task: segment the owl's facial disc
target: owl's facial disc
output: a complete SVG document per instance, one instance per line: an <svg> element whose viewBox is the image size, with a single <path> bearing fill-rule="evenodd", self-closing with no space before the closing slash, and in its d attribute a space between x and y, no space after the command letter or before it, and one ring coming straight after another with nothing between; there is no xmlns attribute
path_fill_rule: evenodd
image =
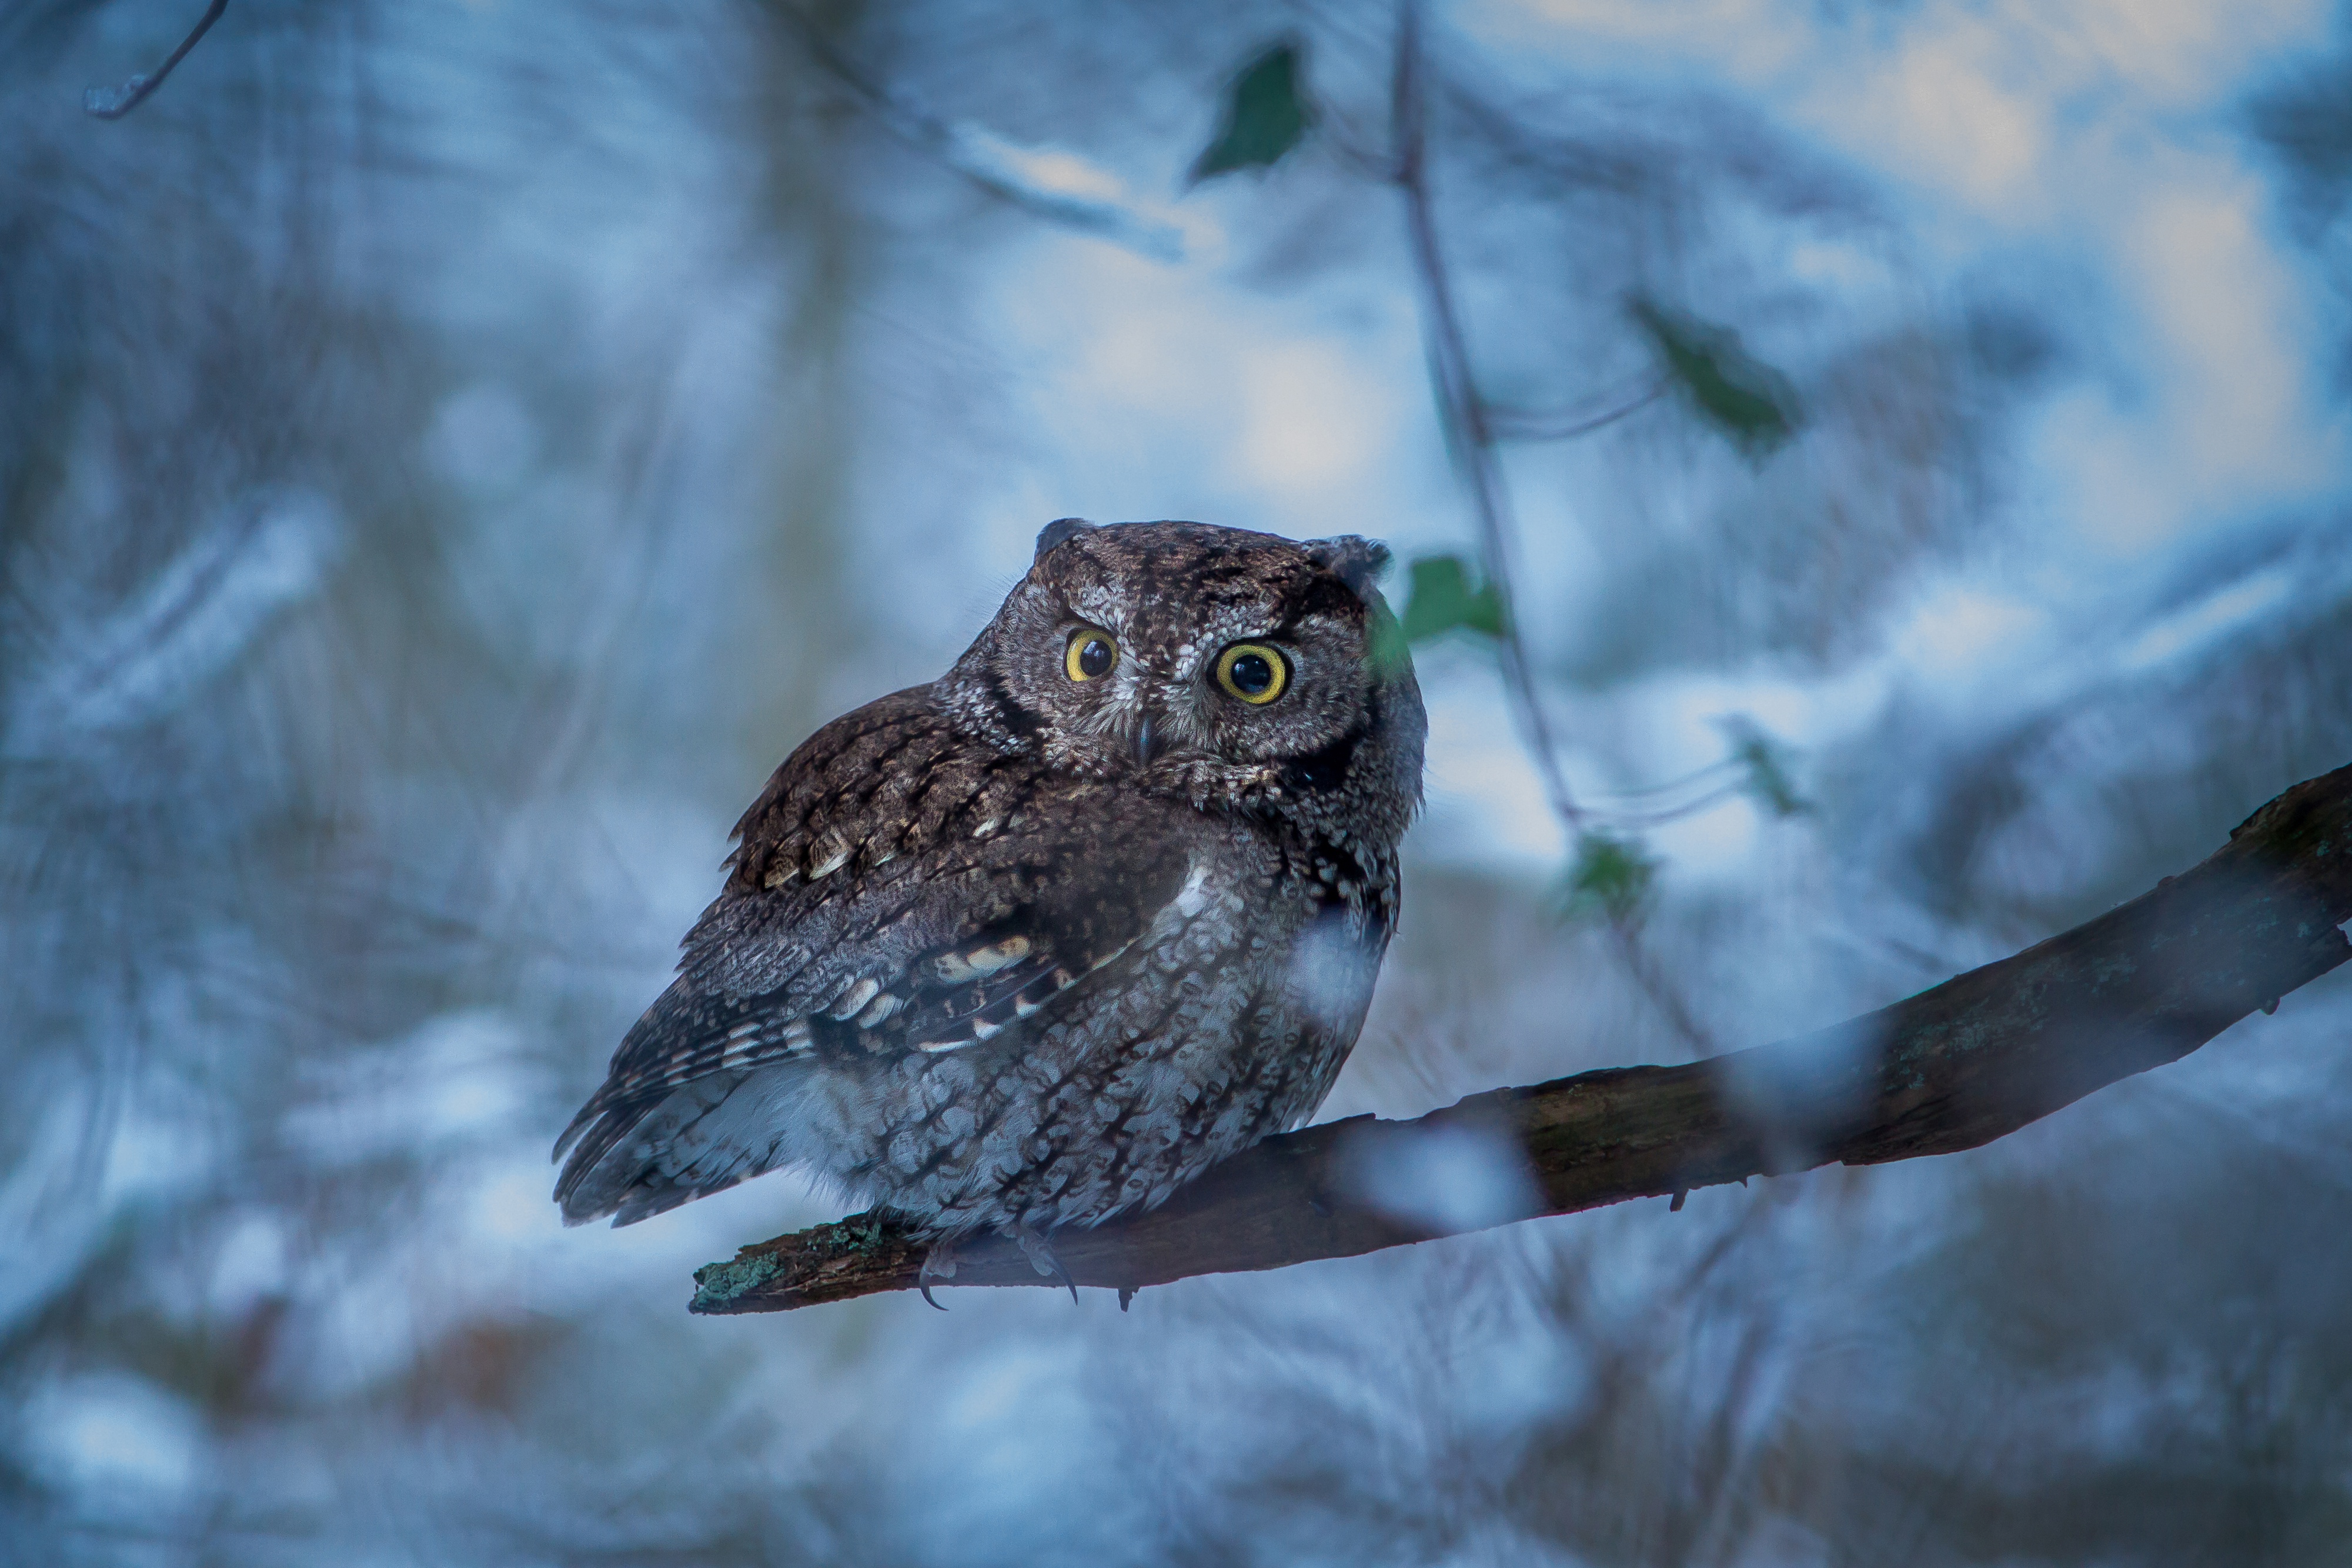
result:
<svg viewBox="0 0 2352 1568"><path fill-rule="evenodd" d="M974 708L1008 738L1040 747L1061 766L1094 775L1141 776L1200 800L1295 785L1297 768L1347 752L1361 736L1383 675L1367 662L1380 549L1353 538L1297 543L1273 536L1183 522L1047 529L1030 571L961 669Z"/></svg>

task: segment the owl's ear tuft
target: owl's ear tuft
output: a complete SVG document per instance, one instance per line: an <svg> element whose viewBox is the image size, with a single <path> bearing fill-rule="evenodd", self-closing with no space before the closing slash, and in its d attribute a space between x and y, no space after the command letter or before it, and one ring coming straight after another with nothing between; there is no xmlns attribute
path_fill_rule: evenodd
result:
<svg viewBox="0 0 2352 1568"><path fill-rule="evenodd" d="M1376 587L1377 580L1391 562L1391 552L1381 542L1349 534L1327 539L1305 541L1303 547L1311 560L1338 575L1361 599L1369 603Z"/></svg>
<svg viewBox="0 0 2352 1568"><path fill-rule="evenodd" d="M1040 561L1055 548L1079 534L1096 530L1100 526L1078 517L1062 517L1048 523L1038 534L1033 562Z"/></svg>

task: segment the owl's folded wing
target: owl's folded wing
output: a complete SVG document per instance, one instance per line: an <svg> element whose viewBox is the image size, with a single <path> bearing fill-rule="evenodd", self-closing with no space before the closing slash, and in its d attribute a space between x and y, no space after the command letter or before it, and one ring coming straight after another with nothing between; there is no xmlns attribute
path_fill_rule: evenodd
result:
<svg viewBox="0 0 2352 1568"><path fill-rule="evenodd" d="M621 1140L673 1096L709 1079L715 1091L755 1070L795 1060L853 1064L863 1056L953 1051L988 1040L1128 949L1181 888L1189 859L1182 834L1138 820L1134 797L1107 795L1014 812L984 833L947 831L878 865L858 852L814 876L792 875L772 887L730 888L690 933L679 977L629 1032L613 1059L608 1078L557 1143L557 1157L572 1149L556 1194L572 1218L583 1182Z"/></svg>

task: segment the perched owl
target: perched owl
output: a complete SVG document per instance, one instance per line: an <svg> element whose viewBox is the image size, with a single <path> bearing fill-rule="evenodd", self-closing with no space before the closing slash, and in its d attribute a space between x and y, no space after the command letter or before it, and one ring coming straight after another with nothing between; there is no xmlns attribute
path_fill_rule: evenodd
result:
<svg viewBox="0 0 2352 1568"><path fill-rule="evenodd" d="M931 1231L940 1277L955 1237L986 1228L1017 1237L1046 1272L1053 1230L1155 1205L1212 1165L1308 1116L1326 1095L1358 1036L1398 911L1398 841L1418 803L1426 717L1402 638L1373 582L1387 551L1354 536L1305 543L1188 521L1096 526L1065 518L1042 530L1031 570L944 678L876 701L823 727L789 757L740 821L725 888L687 936L677 978L625 1036L598 1091L556 1145L572 1151L554 1192L567 1222L632 1223L780 1166L800 1165Z"/></svg>

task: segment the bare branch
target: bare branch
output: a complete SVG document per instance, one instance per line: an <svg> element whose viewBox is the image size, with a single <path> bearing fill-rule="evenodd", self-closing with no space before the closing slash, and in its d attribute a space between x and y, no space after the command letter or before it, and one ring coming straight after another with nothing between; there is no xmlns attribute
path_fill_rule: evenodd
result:
<svg viewBox="0 0 2352 1568"><path fill-rule="evenodd" d="M1486 574L1500 602L1499 664L1523 745L1536 764L1549 803L1572 839L1585 831L1587 819L1568 783L1521 636L1512 575L1510 496L1496 450L1496 434L1488 406L1477 390L1463 323L1439 241L1428 177L1426 99L1419 0L1403 0L1391 87L1392 179L1402 194L1434 389L1448 442L1461 464L1473 504ZM1670 981L1647 957L1629 913L1612 912L1611 922L1632 976L1668 1023L1697 1054L1710 1054L1717 1048Z"/></svg>
<svg viewBox="0 0 2352 1568"><path fill-rule="evenodd" d="M1572 832L1583 820L1557 754L1546 715L1536 694L1514 604L1509 559L1509 497L1497 465L1487 410L1475 387L1465 334L1433 214L1427 168L1426 115L1417 4L1408 0L1402 9L1391 89L1393 178L1404 199L1409 238L1421 294L1432 377L1447 438L1462 465L1473 505L1486 572L1502 602L1499 650L1505 682L1524 744L1537 765L1550 807Z"/></svg>
<svg viewBox="0 0 2352 1568"><path fill-rule="evenodd" d="M152 94L225 13L227 0L212 0L204 15L179 45L152 73L134 75L112 89L91 88L85 90L84 106L87 114L109 120L123 118Z"/></svg>
<svg viewBox="0 0 2352 1568"><path fill-rule="evenodd" d="M1581 437L1623 419L1661 400L1672 389L1672 377L1661 374L1645 379L1640 391L1612 401L1596 412L1590 409L1546 414L1490 407L1486 416L1491 437L1497 440L1561 441Z"/></svg>
<svg viewBox="0 0 2352 1568"><path fill-rule="evenodd" d="M1412 1123L1355 1118L1272 1138L1219 1166L1154 1211L1055 1239L1071 1279L1123 1292L1197 1274L1270 1269L1430 1239L1434 1233L1381 1213L1353 1194L1347 1171L1440 1127L1508 1128L1525 1149L1547 1215L1661 1195L1832 1164L1864 1165L1976 1148L2105 1085L2174 1060L2352 956L2341 927L2352 916L2352 766L2291 789L2256 812L2200 865L2085 925L1884 1009L1813 1034L1685 1065L1619 1068L1475 1096ZM698 1271L696 1312L772 1312L914 1286L925 1241L879 1212L763 1242ZM955 1284L1047 1285L1014 1244L992 1239L961 1249Z"/></svg>

